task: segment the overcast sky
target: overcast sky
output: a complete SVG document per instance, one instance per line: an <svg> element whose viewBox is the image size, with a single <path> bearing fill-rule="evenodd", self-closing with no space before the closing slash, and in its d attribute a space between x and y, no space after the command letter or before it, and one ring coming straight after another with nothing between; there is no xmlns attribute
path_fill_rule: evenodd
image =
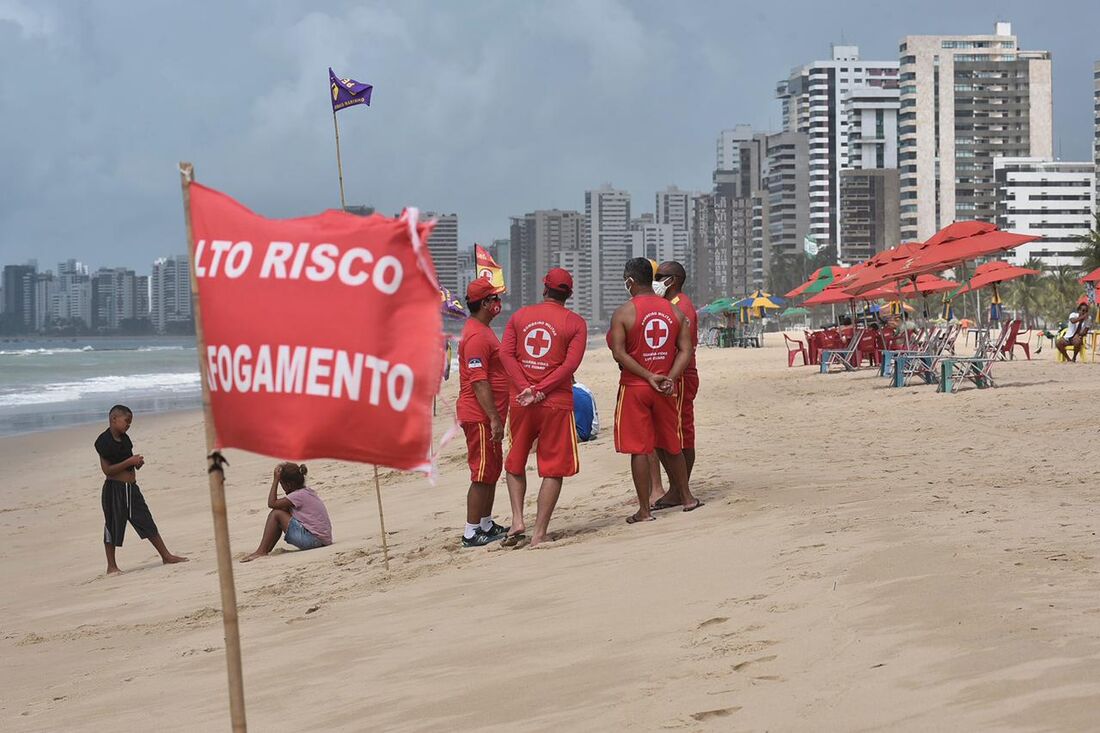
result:
<svg viewBox="0 0 1100 733"><path fill-rule="evenodd" d="M863 2L782 1L745 3L605 0L416 2L284 2L0 0L0 265L36 257L43 269L72 256L96 266L122 264L147 272L154 257L185 251L176 161L193 160L198 178L268 217L303 215L339 205L327 68L374 85L373 105L340 112L347 198L393 214L406 205L458 213L461 246L508 236L508 217L538 208L583 208L583 190L608 182L632 192L635 212L652 211L654 192L672 183L688 189L709 189L717 131L741 122L777 130L780 114L773 87L794 66L828 56L831 41L857 44L863 58L897 59L897 41L905 34L991 33L995 19L1010 20L1024 48L1053 51L1056 155L1068 160L1089 160L1092 140L1092 63L1100 57L1100 3L1095 0Z"/></svg>

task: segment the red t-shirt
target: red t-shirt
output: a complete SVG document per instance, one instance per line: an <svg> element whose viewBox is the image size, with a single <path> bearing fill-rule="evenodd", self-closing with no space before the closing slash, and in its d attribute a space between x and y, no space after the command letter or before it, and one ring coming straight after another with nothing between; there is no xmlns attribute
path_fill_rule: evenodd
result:
<svg viewBox="0 0 1100 733"><path fill-rule="evenodd" d="M473 387L474 383L485 380L489 381L496 408L502 419L506 418L508 398L508 379L500 359L500 343L494 332L475 318L470 317L465 323L458 351L459 365L460 389L456 407L459 422L488 422L488 417L477 400Z"/></svg>
<svg viewBox="0 0 1100 733"><path fill-rule="evenodd" d="M501 348L501 359L510 379L512 396L531 386L547 395L542 405L573 409L572 377L582 361L587 342L587 325L581 317L555 301L545 302L522 308L512 316L506 327Z"/></svg>
<svg viewBox="0 0 1100 733"><path fill-rule="evenodd" d="M697 349L698 343L698 331L697 312L693 303L687 295L682 292L669 301L681 311L687 320L692 333L692 340L693 348ZM683 373L687 375L697 375L696 356L693 351L691 361Z"/></svg>
<svg viewBox="0 0 1100 733"><path fill-rule="evenodd" d="M636 311L635 323L626 336L626 350L643 368L655 374L668 375L678 353L677 344L680 328L680 321L672 304L664 298L654 295L639 295L632 298ZM623 368L620 377L620 385L647 385L646 381Z"/></svg>

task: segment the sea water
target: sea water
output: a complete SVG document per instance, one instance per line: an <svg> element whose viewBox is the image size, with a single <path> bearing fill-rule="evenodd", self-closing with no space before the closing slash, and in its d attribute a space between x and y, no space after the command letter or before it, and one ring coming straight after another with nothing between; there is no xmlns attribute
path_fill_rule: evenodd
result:
<svg viewBox="0 0 1100 733"><path fill-rule="evenodd" d="M139 415L200 407L201 396L196 349L194 339L138 338L78 338L0 340L0 435L30 432L90 422L105 422L109 408L116 403L126 404Z"/></svg>

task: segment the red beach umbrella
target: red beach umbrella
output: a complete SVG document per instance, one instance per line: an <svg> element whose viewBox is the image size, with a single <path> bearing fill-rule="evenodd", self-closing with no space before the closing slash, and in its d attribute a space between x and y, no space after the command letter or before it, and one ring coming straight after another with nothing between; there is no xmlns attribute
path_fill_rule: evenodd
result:
<svg viewBox="0 0 1100 733"><path fill-rule="evenodd" d="M1002 261L995 261L980 265L976 270L974 275L970 280L957 294L961 294L980 289L980 288L1026 276L1039 275L1041 271L1016 266Z"/></svg>
<svg viewBox="0 0 1100 733"><path fill-rule="evenodd" d="M1079 282L1084 283L1092 282L1095 283L1100 283L1100 268L1098 268L1085 275L1084 277L1080 278Z"/></svg>
<svg viewBox="0 0 1100 733"><path fill-rule="evenodd" d="M994 225L984 222L959 222L940 231L926 242L924 248L911 257L885 266L875 279L863 282L851 289L855 291L868 290L886 283L905 278L913 279L919 275L945 270L966 261L1009 250L1041 237L999 230Z"/></svg>

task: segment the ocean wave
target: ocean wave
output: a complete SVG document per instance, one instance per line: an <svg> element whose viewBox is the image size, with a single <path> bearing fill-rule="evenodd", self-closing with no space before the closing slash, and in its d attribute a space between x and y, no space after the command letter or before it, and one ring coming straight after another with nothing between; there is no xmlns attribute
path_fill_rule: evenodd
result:
<svg viewBox="0 0 1100 733"><path fill-rule="evenodd" d="M178 393L198 390L201 376L197 373L154 373L119 376L94 377L78 381L50 383L36 386L28 390L17 393L0 394L0 407L10 407L40 404L52 404L77 401L90 396L108 394L163 392Z"/></svg>
<svg viewBox="0 0 1100 733"><path fill-rule="evenodd" d="M82 353L96 350L92 346L88 345L81 348L31 348L16 350L0 350L0 356L31 356L48 355L72 353Z"/></svg>
<svg viewBox="0 0 1100 733"><path fill-rule="evenodd" d="M180 345L164 345L162 346L143 346L135 350L141 352L178 351L189 350L194 350L194 347L187 347Z"/></svg>

